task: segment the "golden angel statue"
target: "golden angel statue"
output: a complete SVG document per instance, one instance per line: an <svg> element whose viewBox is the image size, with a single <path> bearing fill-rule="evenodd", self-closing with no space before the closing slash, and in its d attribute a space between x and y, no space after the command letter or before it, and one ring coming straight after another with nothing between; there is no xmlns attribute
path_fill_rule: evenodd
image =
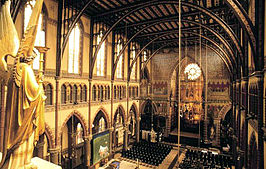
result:
<svg viewBox="0 0 266 169"><path fill-rule="evenodd" d="M42 84L42 75L36 78L31 65L35 56L33 51L37 30L38 19L42 8L43 0L37 0L22 40L19 43L19 41L16 29L10 14L10 0L8 0L1 6L0 17L0 79L2 79L1 83L5 83L7 87L7 95L6 104L4 136L3 148L2 157L0 160L0 169L27 169L34 168L30 161L33 154L34 146L37 142L40 135L44 133L45 126L44 123L44 105L45 97ZM14 57L14 64L12 70L8 70L7 64L5 58L8 57Z"/></svg>

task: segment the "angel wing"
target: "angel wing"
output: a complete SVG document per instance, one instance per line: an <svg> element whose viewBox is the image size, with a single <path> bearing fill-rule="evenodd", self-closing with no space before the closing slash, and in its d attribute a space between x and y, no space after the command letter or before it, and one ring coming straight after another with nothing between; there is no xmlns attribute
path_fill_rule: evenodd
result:
<svg viewBox="0 0 266 169"><path fill-rule="evenodd" d="M31 56L32 56L37 32L38 24L39 17L42 10L42 8L43 0L36 0L35 6L34 7L28 24L22 40L21 40L17 56L16 57L13 70L13 75L14 81L19 88L21 81L21 74L20 63L21 59L25 59Z"/></svg>
<svg viewBox="0 0 266 169"><path fill-rule="evenodd" d="M0 10L0 75L1 79L8 79L8 71L7 64L5 58L8 55L15 56L17 53L19 46L19 41L17 33L15 26L11 17L10 10L10 1L8 0L2 6Z"/></svg>

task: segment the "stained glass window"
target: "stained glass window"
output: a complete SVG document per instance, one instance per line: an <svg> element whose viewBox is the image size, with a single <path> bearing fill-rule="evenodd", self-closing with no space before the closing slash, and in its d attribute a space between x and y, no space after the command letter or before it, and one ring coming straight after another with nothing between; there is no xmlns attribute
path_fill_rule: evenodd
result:
<svg viewBox="0 0 266 169"><path fill-rule="evenodd" d="M195 80L200 77L201 73L201 71L198 65L194 63L187 65L185 69L184 73L187 74L188 79L191 80Z"/></svg>
<svg viewBox="0 0 266 169"><path fill-rule="evenodd" d="M105 41L104 41L101 46L99 51L98 52L96 62L96 75L99 76L104 76L105 64L104 65L105 61ZM98 36L97 37L97 44L99 44L103 36L103 31L100 31Z"/></svg>
<svg viewBox="0 0 266 169"><path fill-rule="evenodd" d="M123 61L123 54L122 54L119 59L118 63L117 64L117 68L116 72L117 78L122 78L122 74L123 64L122 66L123 62L122 59ZM119 39L117 45L117 54L118 56L123 47L122 41L123 40Z"/></svg>
<svg viewBox="0 0 266 169"><path fill-rule="evenodd" d="M147 61L147 51L144 51L143 54L143 62Z"/></svg>
<svg viewBox="0 0 266 169"><path fill-rule="evenodd" d="M46 87L45 85L45 94L47 98L46 97L45 104L48 105L52 105L53 104L52 101L52 87L49 83Z"/></svg>
<svg viewBox="0 0 266 169"><path fill-rule="evenodd" d="M135 79L136 77L136 62L135 62L132 68L131 73L131 79ZM131 54L131 58L133 62L136 57L136 50L134 45L132 48Z"/></svg>
<svg viewBox="0 0 266 169"><path fill-rule="evenodd" d="M64 85L62 85L61 90L61 104L65 104L66 102L66 96L67 98L66 94L67 96L66 92L67 94L66 90L66 86Z"/></svg>
<svg viewBox="0 0 266 169"><path fill-rule="evenodd" d="M45 24L44 15L43 11L40 15L38 23L37 33L34 46L45 46ZM31 14L34 6L36 2L36 0L30 0L32 1L27 1L24 11L24 32L25 32L30 19ZM37 49L34 48L34 51L37 55L33 62L33 69L38 70L39 68L40 53L39 53Z"/></svg>
<svg viewBox="0 0 266 169"><path fill-rule="evenodd" d="M71 73L78 74L79 72L79 63L80 45L80 29L78 25L79 24L76 24L69 37L69 57L68 68L68 72Z"/></svg>

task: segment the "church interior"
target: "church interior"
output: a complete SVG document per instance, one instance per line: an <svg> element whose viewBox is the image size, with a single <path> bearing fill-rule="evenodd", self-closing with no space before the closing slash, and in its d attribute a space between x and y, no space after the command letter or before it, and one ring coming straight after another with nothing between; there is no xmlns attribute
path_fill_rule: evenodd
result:
<svg viewBox="0 0 266 169"><path fill-rule="evenodd" d="M38 22L33 52L36 56L31 66L35 75L43 71L43 89L46 97L44 109L45 130L34 147L33 157L38 157L59 166L63 169L126 169L167 168L172 169L209 168L266 169L266 86L266 33L266 2L261 0L99 0L44 0ZM37 0L1 0L1 7L7 1L11 1L10 12L20 40L27 31L27 25ZM0 91L0 152L4 151L6 109L8 101L6 84L2 83ZM13 57L6 57L6 62L10 70L14 62Z"/></svg>

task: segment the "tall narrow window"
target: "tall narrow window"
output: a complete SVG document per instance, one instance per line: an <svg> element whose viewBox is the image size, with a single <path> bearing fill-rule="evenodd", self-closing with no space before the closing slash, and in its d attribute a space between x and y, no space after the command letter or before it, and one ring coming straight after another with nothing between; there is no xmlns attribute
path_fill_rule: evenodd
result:
<svg viewBox="0 0 266 169"><path fill-rule="evenodd" d="M98 98L97 98L99 102L101 99L101 93L100 86L98 86L97 89Z"/></svg>
<svg viewBox="0 0 266 169"><path fill-rule="evenodd" d="M104 100L107 100L108 95L107 94L107 86L104 86Z"/></svg>
<svg viewBox="0 0 266 169"><path fill-rule="evenodd" d="M72 103L73 103L73 91L71 90L73 90L72 86L70 86L68 87L69 93L68 91L69 95L69 102Z"/></svg>
<svg viewBox="0 0 266 169"><path fill-rule="evenodd" d="M97 93L96 87L97 86L93 85L93 89L92 94L93 101L96 101L96 91Z"/></svg>
<svg viewBox="0 0 266 169"><path fill-rule="evenodd" d="M44 13L43 11L40 15L38 23L37 32L37 33L34 46L45 46L45 24ZM36 2L36 0L29 0L31 1L27 1L24 11L24 33L26 30L27 26L30 19L31 14L34 6ZM34 47L34 50L37 55L33 62L33 69L38 70L39 68L40 53Z"/></svg>
<svg viewBox="0 0 266 169"><path fill-rule="evenodd" d="M123 64L123 54L122 54L119 59L117 64L117 68L116 72L117 78L122 78L122 74ZM121 39L119 39L117 45L117 56L118 56L123 47L123 44Z"/></svg>
<svg viewBox="0 0 266 169"><path fill-rule="evenodd" d="M132 95L134 99L135 97L135 87L132 87Z"/></svg>
<svg viewBox="0 0 266 169"><path fill-rule="evenodd" d="M45 94L47 98L46 97L45 104L48 105L52 105L52 87L49 83L45 88Z"/></svg>
<svg viewBox="0 0 266 169"><path fill-rule="evenodd" d="M79 87L80 89L79 97L81 98L79 98L80 102L83 102L83 98L84 100L83 95L83 88L81 84Z"/></svg>
<svg viewBox="0 0 266 169"><path fill-rule="evenodd" d="M61 90L61 104L65 104L66 102L66 86L64 85L62 85Z"/></svg>
<svg viewBox="0 0 266 169"><path fill-rule="evenodd" d="M79 24L76 24L69 37L69 51L68 68L68 73L72 73L77 74L79 73L79 63L80 45L80 29L78 25Z"/></svg>
<svg viewBox="0 0 266 169"><path fill-rule="evenodd" d="M126 87L124 86L123 90L124 98L126 98Z"/></svg>
<svg viewBox="0 0 266 169"><path fill-rule="evenodd" d="M145 62L147 61L147 51L144 51L143 54L142 61Z"/></svg>
<svg viewBox="0 0 266 169"><path fill-rule="evenodd" d="M83 97L82 101L86 102L87 100L87 88L85 84L82 88L83 88L82 91L82 99Z"/></svg>
<svg viewBox="0 0 266 169"><path fill-rule="evenodd" d="M73 92L74 104L78 103L77 102L78 96L78 90L76 85L75 84L73 88Z"/></svg>
<svg viewBox="0 0 266 169"><path fill-rule="evenodd" d="M136 77L136 61L133 65L131 72L131 79L135 79ZM132 62L131 63L133 62L136 57L136 50L135 46L133 46L131 52L131 58Z"/></svg>
<svg viewBox="0 0 266 169"><path fill-rule="evenodd" d="M103 101L103 86L100 86L100 101Z"/></svg>
<svg viewBox="0 0 266 169"><path fill-rule="evenodd" d="M122 99L122 87L120 85L119 90L119 99Z"/></svg>
<svg viewBox="0 0 266 169"><path fill-rule="evenodd" d="M107 88L108 100L110 99L110 87L108 85Z"/></svg>
<svg viewBox="0 0 266 169"><path fill-rule="evenodd" d="M115 85L114 87L114 99L116 99L117 94L117 90Z"/></svg>
<svg viewBox="0 0 266 169"><path fill-rule="evenodd" d="M99 76L104 76L105 66L105 41L104 41L101 46L100 49L97 54L96 65L96 75ZM99 33L99 35L97 37L97 45L99 44L103 36L103 32L102 29Z"/></svg>

